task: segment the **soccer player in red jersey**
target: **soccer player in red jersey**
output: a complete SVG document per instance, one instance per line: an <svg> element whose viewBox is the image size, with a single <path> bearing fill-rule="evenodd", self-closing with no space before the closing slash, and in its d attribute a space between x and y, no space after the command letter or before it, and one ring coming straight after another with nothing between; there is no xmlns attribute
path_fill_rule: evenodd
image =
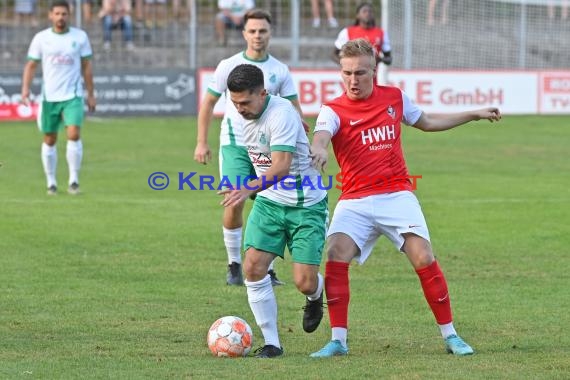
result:
<svg viewBox="0 0 570 380"><path fill-rule="evenodd" d="M315 168L324 169L328 159L327 147L331 141L342 175L342 191L327 234L327 259L325 275L325 287L333 339L311 357L327 357L347 354L348 310L350 296L349 281L349 263L356 258L361 265L368 258L377 239L383 234L402 252L406 255L417 273L426 299L438 324L448 352L458 355L470 355L474 350L460 338L454 329L449 295L446 280L432 252L427 224L417 199L413 193L401 147L401 122L427 132L434 132L448 130L469 122L484 119L497 122L501 116L499 109L494 107L445 115L427 115L413 103L403 91L397 88L375 85L375 53L373 48L364 38L346 42L340 52L341 74L346 92L322 107L317 120L311 151Z"/></svg>
<svg viewBox="0 0 570 380"><path fill-rule="evenodd" d="M367 2L363 2L356 7L356 18L353 25L345 28L340 31L335 42L335 47L333 53L333 58L338 64L340 50L345 43L353 39L363 38L370 42L374 48L376 61L377 65L381 62L386 65L390 65L392 61L391 52L391 45L387 33L381 28L376 25L374 14L374 9L371 3Z"/></svg>

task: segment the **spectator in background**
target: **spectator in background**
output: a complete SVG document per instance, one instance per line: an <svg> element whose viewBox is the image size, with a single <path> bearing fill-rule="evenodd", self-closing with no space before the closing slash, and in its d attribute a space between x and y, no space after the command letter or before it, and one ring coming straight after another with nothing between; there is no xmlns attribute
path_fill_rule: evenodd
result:
<svg viewBox="0 0 570 380"><path fill-rule="evenodd" d="M134 3L137 27L145 27L151 29L157 26L164 26L166 19L166 0L135 0ZM179 0L173 0L173 8L178 8L179 4Z"/></svg>
<svg viewBox="0 0 570 380"><path fill-rule="evenodd" d="M325 10L328 22L328 26L331 28L338 28L338 23L334 15L334 11L333 4L332 0L324 0L325 6ZM311 0L311 7L313 20L312 25L313 28L319 28L321 24L319 0Z"/></svg>
<svg viewBox="0 0 570 380"><path fill-rule="evenodd" d="M435 23L435 9L437 6L438 0L429 0L428 11L428 25L432 27ZM448 10L449 0L442 0L441 9L441 14L440 23L443 25L447 24L448 19L447 14L448 16Z"/></svg>
<svg viewBox="0 0 570 380"><path fill-rule="evenodd" d="M164 27L166 20L166 0L145 0L144 12L145 22L145 26L150 29L157 27Z"/></svg>
<svg viewBox="0 0 570 380"><path fill-rule="evenodd" d="M134 3L134 9L136 20L136 24L137 28L140 28L144 27L144 5L143 0L135 0Z"/></svg>
<svg viewBox="0 0 570 380"><path fill-rule="evenodd" d="M218 44L222 46L226 46L226 28L238 29L243 27L243 17L247 11L254 8L255 4L254 0L218 0L218 9L219 11L216 16L215 25Z"/></svg>
<svg viewBox="0 0 570 380"><path fill-rule="evenodd" d="M391 47L387 33L375 24L374 11L372 4L367 1L358 5L356 11L356 18L354 24L341 30L337 37L333 54L333 60L339 64L339 54L342 47L348 41L360 38L366 39L373 47L375 51L377 65L381 62L386 65L390 65L392 61L391 52Z"/></svg>
<svg viewBox="0 0 570 380"><path fill-rule="evenodd" d="M103 47L106 51L111 50L112 30L121 28L123 36L127 50L131 50L134 48L133 41L133 26L131 14L131 4L130 0L103 0L103 4L99 16L102 19L104 44Z"/></svg>
<svg viewBox="0 0 570 380"><path fill-rule="evenodd" d="M184 18L185 14L186 13L189 15L191 8L190 0L186 0L186 10L187 12L183 12L182 9L181 4L181 0L172 0L172 13L175 19L178 20Z"/></svg>
<svg viewBox="0 0 570 380"><path fill-rule="evenodd" d="M92 14L93 0L82 0L82 14L83 22L86 24L91 24L92 18Z"/></svg>
<svg viewBox="0 0 570 380"><path fill-rule="evenodd" d="M568 17L568 1L566 0L562 0L561 5L561 19L565 21ZM550 20L551 20L555 19L556 15L555 5L550 2L549 3L547 7L548 7L548 16Z"/></svg>
<svg viewBox="0 0 570 380"><path fill-rule="evenodd" d="M14 19L15 25L21 25L26 23L34 27L38 27L38 21L35 15L36 0L15 0L14 9L15 16Z"/></svg>

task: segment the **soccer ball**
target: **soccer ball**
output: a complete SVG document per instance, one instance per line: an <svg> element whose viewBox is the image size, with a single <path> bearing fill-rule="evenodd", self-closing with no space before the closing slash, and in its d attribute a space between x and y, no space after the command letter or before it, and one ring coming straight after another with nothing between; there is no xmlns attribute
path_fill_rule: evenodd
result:
<svg viewBox="0 0 570 380"><path fill-rule="evenodd" d="M219 357L240 357L247 356L251 349L253 336L251 328L246 321L241 318L234 316L226 316L220 318L213 323L208 331L207 342L209 348L213 355Z"/></svg>

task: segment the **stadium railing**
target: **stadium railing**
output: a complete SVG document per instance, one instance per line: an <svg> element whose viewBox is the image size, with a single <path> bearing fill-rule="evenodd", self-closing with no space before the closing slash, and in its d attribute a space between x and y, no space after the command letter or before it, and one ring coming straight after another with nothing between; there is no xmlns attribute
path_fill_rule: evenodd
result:
<svg viewBox="0 0 570 380"><path fill-rule="evenodd" d="M378 24L381 20L380 11L386 10L386 22L394 59L392 67L398 69L567 69L570 61L570 14L564 20L562 10L566 0L504 0L448 1L447 22L428 25L429 2L424 0L383 0L372 1L376 9ZM227 47L216 47L213 22L216 12L216 0L176 0L179 2L168 1L165 16L160 19L154 13L140 19L135 10L134 51L128 51L119 43L121 36L120 30L113 33L113 48L108 53L102 50L102 27L97 15L101 1L94 1L91 23L85 23L76 6L71 20L88 31L95 53L96 68L111 69L214 67L219 60L243 48L244 43L239 31L232 33ZM318 30L311 27L310 0L257 0L257 6L270 10L274 18L271 53L294 67L321 68L334 67L330 55L336 35L342 27L353 23L355 9L359 1L334 1L335 12L340 28L328 29L325 22ZM32 17L15 18L15 0L0 0L0 70L22 70L28 46L35 32L48 26L47 13L48 1L38 1ZM438 1L437 13L444 1Z"/></svg>

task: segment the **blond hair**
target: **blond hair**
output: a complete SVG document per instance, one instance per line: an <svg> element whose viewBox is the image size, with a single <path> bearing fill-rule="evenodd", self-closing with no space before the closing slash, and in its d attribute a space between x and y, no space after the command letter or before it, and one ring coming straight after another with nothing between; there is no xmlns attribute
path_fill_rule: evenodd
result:
<svg viewBox="0 0 570 380"><path fill-rule="evenodd" d="M370 57L372 67L375 68L376 64L375 52L373 47L366 39L360 38L359 39L351 40L345 43L340 50L339 55L339 59L366 56Z"/></svg>

